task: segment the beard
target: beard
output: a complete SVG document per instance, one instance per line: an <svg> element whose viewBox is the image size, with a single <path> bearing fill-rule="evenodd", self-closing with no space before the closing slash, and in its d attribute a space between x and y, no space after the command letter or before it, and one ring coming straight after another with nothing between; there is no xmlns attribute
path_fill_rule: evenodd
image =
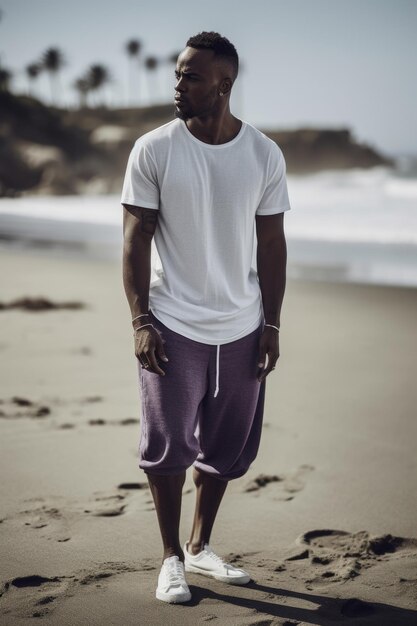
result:
<svg viewBox="0 0 417 626"><path fill-rule="evenodd" d="M176 107L175 106L175 111L174 113L176 118L178 118L184 121L185 121L194 116L192 115L191 115L185 111L181 110Z"/></svg>
<svg viewBox="0 0 417 626"><path fill-rule="evenodd" d="M204 117L208 115L212 114L215 109L216 103L216 95L215 97L216 90L213 90L202 103L200 102L193 110L189 105L185 108L180 109L175 106L175 117L176 117L184 121L186 121L195 117Z"/></svg>

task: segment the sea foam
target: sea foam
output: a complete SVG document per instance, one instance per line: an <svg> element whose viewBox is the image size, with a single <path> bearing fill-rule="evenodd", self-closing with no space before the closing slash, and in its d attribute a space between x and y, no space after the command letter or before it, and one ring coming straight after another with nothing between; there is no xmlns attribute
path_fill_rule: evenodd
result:
<svg viewBox="0 0 417 626"><path fill-rule="evenodd" d="M288 243L289 274L311 278L332 276L338 279L417 286L417 177L403 177L400 172L383 166L368 170L328 171L302 176L289 175L287 180L292 209L285 214L285 230ZM0 238L9 245L25 242L31 245L66 246L111 256L120 256L122 247L122 208L119 195L97 196L83 196L45 197L31 196L0 200ZM157 252L153 246L154 268L161 268ZM256 268L255 245L252 262Z"/></svg>

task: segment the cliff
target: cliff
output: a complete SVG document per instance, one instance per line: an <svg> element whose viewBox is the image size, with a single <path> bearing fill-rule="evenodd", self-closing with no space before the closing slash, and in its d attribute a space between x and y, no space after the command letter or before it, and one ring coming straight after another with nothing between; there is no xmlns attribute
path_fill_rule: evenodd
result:
<svg viewBox="0 0 417 626"><path fill-rule="evenodd" d="M170 104L137 109L92 109L66 110L49 107L32 98L0 92L0 196L15 196L25 194L61 195L87 193L116 193L120 191L128 155L135 139L146 132L174 118L174 107ZM358 144L353 139L349 130L302 129L293 131L262 130L279 144L285 155L288 173L305 173L328 169L336 169L356 167L367 168L379 165L392 165L391 161L367 145Z"/></svg>
<svg viewBox="0 0 417 626"><path fill-rule="evenodd" d="M393 161L366 144L359 143L354 140L349 129L334 130L305 128L292 131L284 131L264 130L263 132L276 142L282 149L286 159L288 171L294 173L310 173L322 170L357 168L368 168L380 165L393 165Z"/></svg>

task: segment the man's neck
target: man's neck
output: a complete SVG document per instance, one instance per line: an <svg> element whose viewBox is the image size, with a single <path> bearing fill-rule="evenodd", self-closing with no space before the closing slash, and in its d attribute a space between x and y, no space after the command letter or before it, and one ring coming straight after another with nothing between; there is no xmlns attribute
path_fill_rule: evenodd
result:
<svg viewBox="0 0 417 626"><path fill-rule="evenodd" d="M230 112L222 117L204 117L206 118L193 117L185 122L189 131L199 140L212 145L219 145L233 140L240 131L242 125L242 121L234 117Z"/></svg>

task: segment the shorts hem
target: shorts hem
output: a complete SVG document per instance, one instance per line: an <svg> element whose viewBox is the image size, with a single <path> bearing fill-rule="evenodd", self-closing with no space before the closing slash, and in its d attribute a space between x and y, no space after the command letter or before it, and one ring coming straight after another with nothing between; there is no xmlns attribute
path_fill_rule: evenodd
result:
<svg viewBox="0 0 417 626"><path fill-rule="evenodd" d="M226 474L212 473L201 467L195 463L192 465L198 470L214 478L224 481L228 481L232 480L237 479L243 476L248 472L249 468L246 468L234 473Z"/></svg>
<svg viewBox="0 0 417 626"><path fill-rule="evenodd" d="M162 469L144 468L140 466L138 468L145 472L143 473L150 474L159 475L163 476L178 475L182 473L187 470L190 466L185 466L179 469L178 468L166 469Z"/></svg>

